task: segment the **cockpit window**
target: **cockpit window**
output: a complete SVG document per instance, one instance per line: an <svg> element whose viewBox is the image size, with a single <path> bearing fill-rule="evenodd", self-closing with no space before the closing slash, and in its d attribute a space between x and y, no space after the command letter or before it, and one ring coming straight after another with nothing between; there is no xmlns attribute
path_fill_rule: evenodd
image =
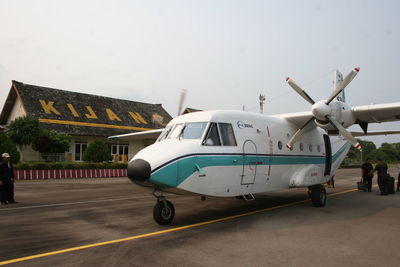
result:
<svg viewBox="0 0 400 267"><path fill-rule="evenodd" d="M206 122L190 122L192 123L188 123L182 124L183 123L173 125L166 127L159 137L157 141L159 142L164 140L167 139L200 139L202 136L205 128L207 124Z"/></svg>
<svg viewBox="0 0 400 267"><path fill-rule="evenodd" d="M199 139L201 138L205 128L207 124L206 122L197 122L193 123L186 123L183 128L181 134L180 132L180 137L183 139Z"/></svg>
<svg viewBox="0 0 400 267"><path fill-rule="evenodd" d="M167 138L167 137L172 129L173 126L169 126L167 127L166 127L162 133L160 135L157 140L157 142L159 142Z"/></svg>
<svg viewBox="0 0 400 267"><path fill-rule="evenodd" d="M217 125L216 123L211 123L206 136L203 142L203 145L212 146L221 146Z"/></svg>
<svg viewBox="0 0 400 267"><path fill-rule="evenodd" d="M237 146L236 139L234 134L232 125L229 123L218 123L221 137L222 138L222 142L224 146Z"/></svg>
<svg viewBox="0 0 400 267"><path fill-rule="evenodd" d="M167 139L174 139L179 137L183 128L184 125L182 124L176 124L172 129L170 133L168 134Z"/></svg>

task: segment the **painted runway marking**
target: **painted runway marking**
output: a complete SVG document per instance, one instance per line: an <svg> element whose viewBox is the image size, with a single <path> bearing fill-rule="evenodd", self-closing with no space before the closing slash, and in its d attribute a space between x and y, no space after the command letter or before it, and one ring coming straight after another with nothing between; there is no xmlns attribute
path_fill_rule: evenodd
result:
<svg viewBox="0 0 400 267"><path fill-rule="evenodd" d="M0 209L0 212L5 211L15 210L28 209L35 208L54 207L63 206L74 205L90 203L110 202L114 201L129 200L135 199L139 199L139 197L129 197L127 198L105 199L99 200L86 201L76 202L59 203L51 204L39 205L33 206L29 206L10 208ZM140 197L140 199L143 199L143 197ZM148 196L149 198L153 196Z"/></svg>
<svg viewBox="0 0 400 267"><path fill-rule="evenodd" d="M24 257L8 260L0 262L0 265L4 265L14 263L35 259L55 255L75 251L96 247L139 239L147 237L150 237L172 232L174 232L187 229L201 226L234 219L251 215L257 214L282 208L294 206L303 203L312 201L309 199L298 201L263 209L245 213L222 218L203 222L169 229L150 233L132 236L124 238L86 245L60 250ZM330 196L334 196L352 192L357 191L357 189L352 189L334 193L328 195Z"/></svg>

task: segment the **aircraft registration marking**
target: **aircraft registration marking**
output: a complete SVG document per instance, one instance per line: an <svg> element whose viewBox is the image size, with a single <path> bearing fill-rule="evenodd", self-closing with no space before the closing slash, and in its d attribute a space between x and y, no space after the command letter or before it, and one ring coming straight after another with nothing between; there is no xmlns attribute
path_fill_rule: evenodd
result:
<svg viewBox="0 0 400 267"><path fill-rule="evenodd" d="M274 210L282 208L294 206L303 203L312 201L309 198L304 200L298 201L285 204L263 209L245 213L226 217L184 226L169 229L155 232L137 235L119 239L96 243L80 246L39 254L24 257L3 261L0 262L0 265L3 265L20 262L41 258L80 250L123 242L164 234L202 226L211 224L230 220L247 216L257 214ZM357 189L351 189L340 192L329 194L329 196L334 196L352 192L359 190Z"/></svg>

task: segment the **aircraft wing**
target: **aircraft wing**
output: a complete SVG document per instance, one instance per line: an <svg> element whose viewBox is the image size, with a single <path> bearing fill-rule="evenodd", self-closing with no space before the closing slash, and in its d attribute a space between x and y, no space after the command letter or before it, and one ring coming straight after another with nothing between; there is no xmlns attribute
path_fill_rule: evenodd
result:
<svg viewBox="0 0 400 267"><path fill-rule="evenodd" d="M381 104L358 106L352 108L352 112L355 118L361 121L372 123L377 123L395 121L400 121L400 102L396 102L398 103Z"/></svg>
<svg viewBox="0 0 400 267"><path fill-rule="evenodd" d="M385 122L400 121L400 102L395 103L383 104L376 104L361 106L356 106L351 109L353 115L356 120L368 123L380 123ZM284 118L299 127L303 126L305 123L313 117L311 111L302 112L290 113L275 115L278 117Z"/></svg>
<svg viewBox="0 0 400 267"><path fill-rule="evenodd" d="M313 117L313 115L310 110L305 112L288 113L276 115L276 117L284 118L285 119L289 121L299 127L301 127L308 121Z"/></svg>
<svg viewBox="0 0 400 267"><path fill-rule="evenodd" d="M140 132L131 133L119 135L111 136L108 137L108 139L117 140L129 141L134 140L156 139L157 139L164 129L158 129L156 130L152 130Z"/></svg>

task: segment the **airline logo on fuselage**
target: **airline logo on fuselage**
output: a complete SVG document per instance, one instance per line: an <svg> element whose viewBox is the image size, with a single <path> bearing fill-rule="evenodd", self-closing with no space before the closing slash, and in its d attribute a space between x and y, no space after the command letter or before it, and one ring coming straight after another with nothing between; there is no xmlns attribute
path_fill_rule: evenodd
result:
<svg viewBox="0 0 400 267"><path fill-rule="evenodd" d="M251 124L243 123L242 121L238 121L237 124L238 128L240 129L249 128L253 128L253 125Z"/></svg>

